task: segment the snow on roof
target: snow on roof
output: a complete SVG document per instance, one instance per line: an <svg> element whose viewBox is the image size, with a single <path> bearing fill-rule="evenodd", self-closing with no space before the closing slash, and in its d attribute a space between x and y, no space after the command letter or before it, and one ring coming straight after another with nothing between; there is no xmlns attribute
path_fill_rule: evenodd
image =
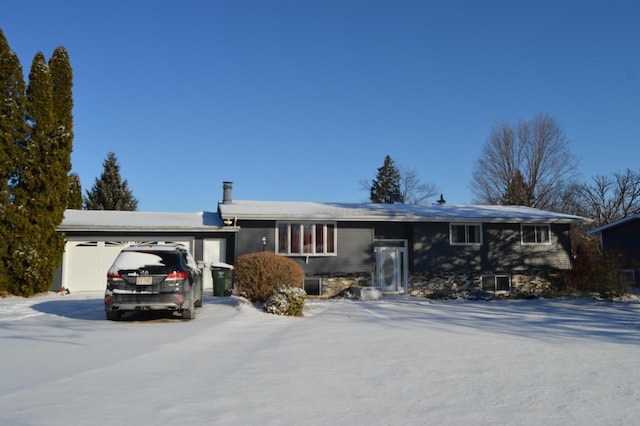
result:
<svg viewBox="0 0 640 426"><path fill-rule="evenodd" d="M640 219L640 214L635 214L618 220L602 226L598 228L592 230L587 233L589 235L594 235L602 232L608 229L616 227L631 221Z"/></svg>
<svg viewBox="0 0 640 426"><path fill-rule="evenodd" d="M59 227L59 231L82 230L153 230L160 231L183 230L202 230L211 231L223 227L223 223L218 214L211 212L191 212L187 213L173 212L110 211L100 210L65 210L64 219Z"/></svg>
<svg viewBox="0 0 640 426"><path fill-rule="evenodd" d="M589 220L582 217L520 206L466 205L448 205L371 204L341 203L263 201L256 201L234 200L235 201L218 204L222 219L242 219L311 220L378 221L433 222L455 220L477 222L552 222L571 223L580 222Z"/></svg>

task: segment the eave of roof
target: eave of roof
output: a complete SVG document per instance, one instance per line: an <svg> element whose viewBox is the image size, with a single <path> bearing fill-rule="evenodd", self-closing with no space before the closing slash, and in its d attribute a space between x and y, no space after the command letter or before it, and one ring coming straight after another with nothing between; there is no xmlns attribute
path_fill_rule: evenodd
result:
<svg viewBox="0 0 640 426"><path fill-rule="evenodd" d="M589 221L582 217L518 206L447 205L366 204L328 203L304 202L261 201L235 201L219 204L219 210L222 218L234 220L301 220L374 221L421 222L449 222L454 221L494 223L522 222L533 223L575 223Z"/></svg>
<svg viewBox="0 0 640 426"><path fill-rule="evenodd" d="M602 226L586 233L589 235L595 235L612 228L617 227L628 222L640 219L640 214L635 214L618 220Z"/></svg>
<svg viewBox="0 0 640 426"><path fill-rule="evenodd" d="M66 210L61 224L57 231L66 232L107 231L112 232L120 231L125 232L133 231L165 233L170 232L237 232L235 227L224 226L223 222L217 213L208 212L175 213L159 212L121 211L79 210Z"/></svg>

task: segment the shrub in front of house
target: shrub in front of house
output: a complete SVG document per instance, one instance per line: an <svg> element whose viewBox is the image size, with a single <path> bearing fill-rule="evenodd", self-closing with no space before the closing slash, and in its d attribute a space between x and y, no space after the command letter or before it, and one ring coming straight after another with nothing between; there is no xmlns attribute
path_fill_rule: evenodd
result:
<svg viewBox="0 0 640 426"><path fill-rule="evenodd" d="M294 287L301 288L305 276L304 271L300 265L290 258L284 257L268 251L252 253L239 256L234 265L234 280L240 293L253 302L266 302L276 289L283 285Z"/></svg>
<svg viewBox="0 0 640 426"><path fill-rule="evenodd" d="M303 311L306 293L301 287L279 286L274 292L266 301L264 307L265 311L272 314L298 317L303 316Z"/></svg>

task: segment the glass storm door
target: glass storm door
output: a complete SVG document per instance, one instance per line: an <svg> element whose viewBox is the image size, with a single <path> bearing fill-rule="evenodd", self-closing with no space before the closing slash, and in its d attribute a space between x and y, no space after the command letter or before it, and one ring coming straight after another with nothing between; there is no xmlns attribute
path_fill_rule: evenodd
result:
<svg viewBox="0 0 640 426"><path fill-rule="evenodd" d="M376 275L377 285L383 293L399 292L404 290L401 278L401 253L399 248L376 247Z"/></svg>

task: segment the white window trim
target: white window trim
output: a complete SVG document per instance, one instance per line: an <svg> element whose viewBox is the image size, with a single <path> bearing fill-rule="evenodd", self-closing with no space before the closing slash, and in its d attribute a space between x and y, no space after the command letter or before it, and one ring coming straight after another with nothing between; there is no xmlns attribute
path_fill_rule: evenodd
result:
<svg viewBox="0 0 640 426"><path fill-rule="evenodd" d="M277 221L275 228L275 245L276 253L283 256L302 257L326 257L337 256L338 251L337 242L337 226L336 222L328 221ZM280 234L279 229L280 225L286 225L288 236L291 231L291 225L300 225L304 228L305 225L313 225L315 231L315 227L319 225L323 225L323 236L325 244L323 245L325 252L320 253L316 252L316 231L312 233L312 242L313 252L306 253L304 252L291 252L291 244L288 244L287 248L287 252L279 252L280 240L279 242ZM326 225L333 225L333 252L326 252L326 245L328 231ZM303 240L304 232L300 232L300 247L303 247Z"/></svg>
<svg viewBox="0 0 640 426"><path fill-rule="evenodd" d="M521 245L532 245L537 246L548 245L552 245L552 240L551 225L547 223L542 224L530 223L521 224L520 235L521 233ZM525 235L524 228L526 227L546 227L548 232L548 241L544 242L525 242Z"/></svg>
<svg viewBox="0 0 640 426"><path fill-rule="evenodd" d="M449 239L450 245L455 246L479 246L483 244L483 229L481 223L460 223L450 222L449 225ZM465 226L465 240L468 241L469 229L470 226L477 227L479 228L479 236L480 242L453 242L453 226Z"/></svg>

